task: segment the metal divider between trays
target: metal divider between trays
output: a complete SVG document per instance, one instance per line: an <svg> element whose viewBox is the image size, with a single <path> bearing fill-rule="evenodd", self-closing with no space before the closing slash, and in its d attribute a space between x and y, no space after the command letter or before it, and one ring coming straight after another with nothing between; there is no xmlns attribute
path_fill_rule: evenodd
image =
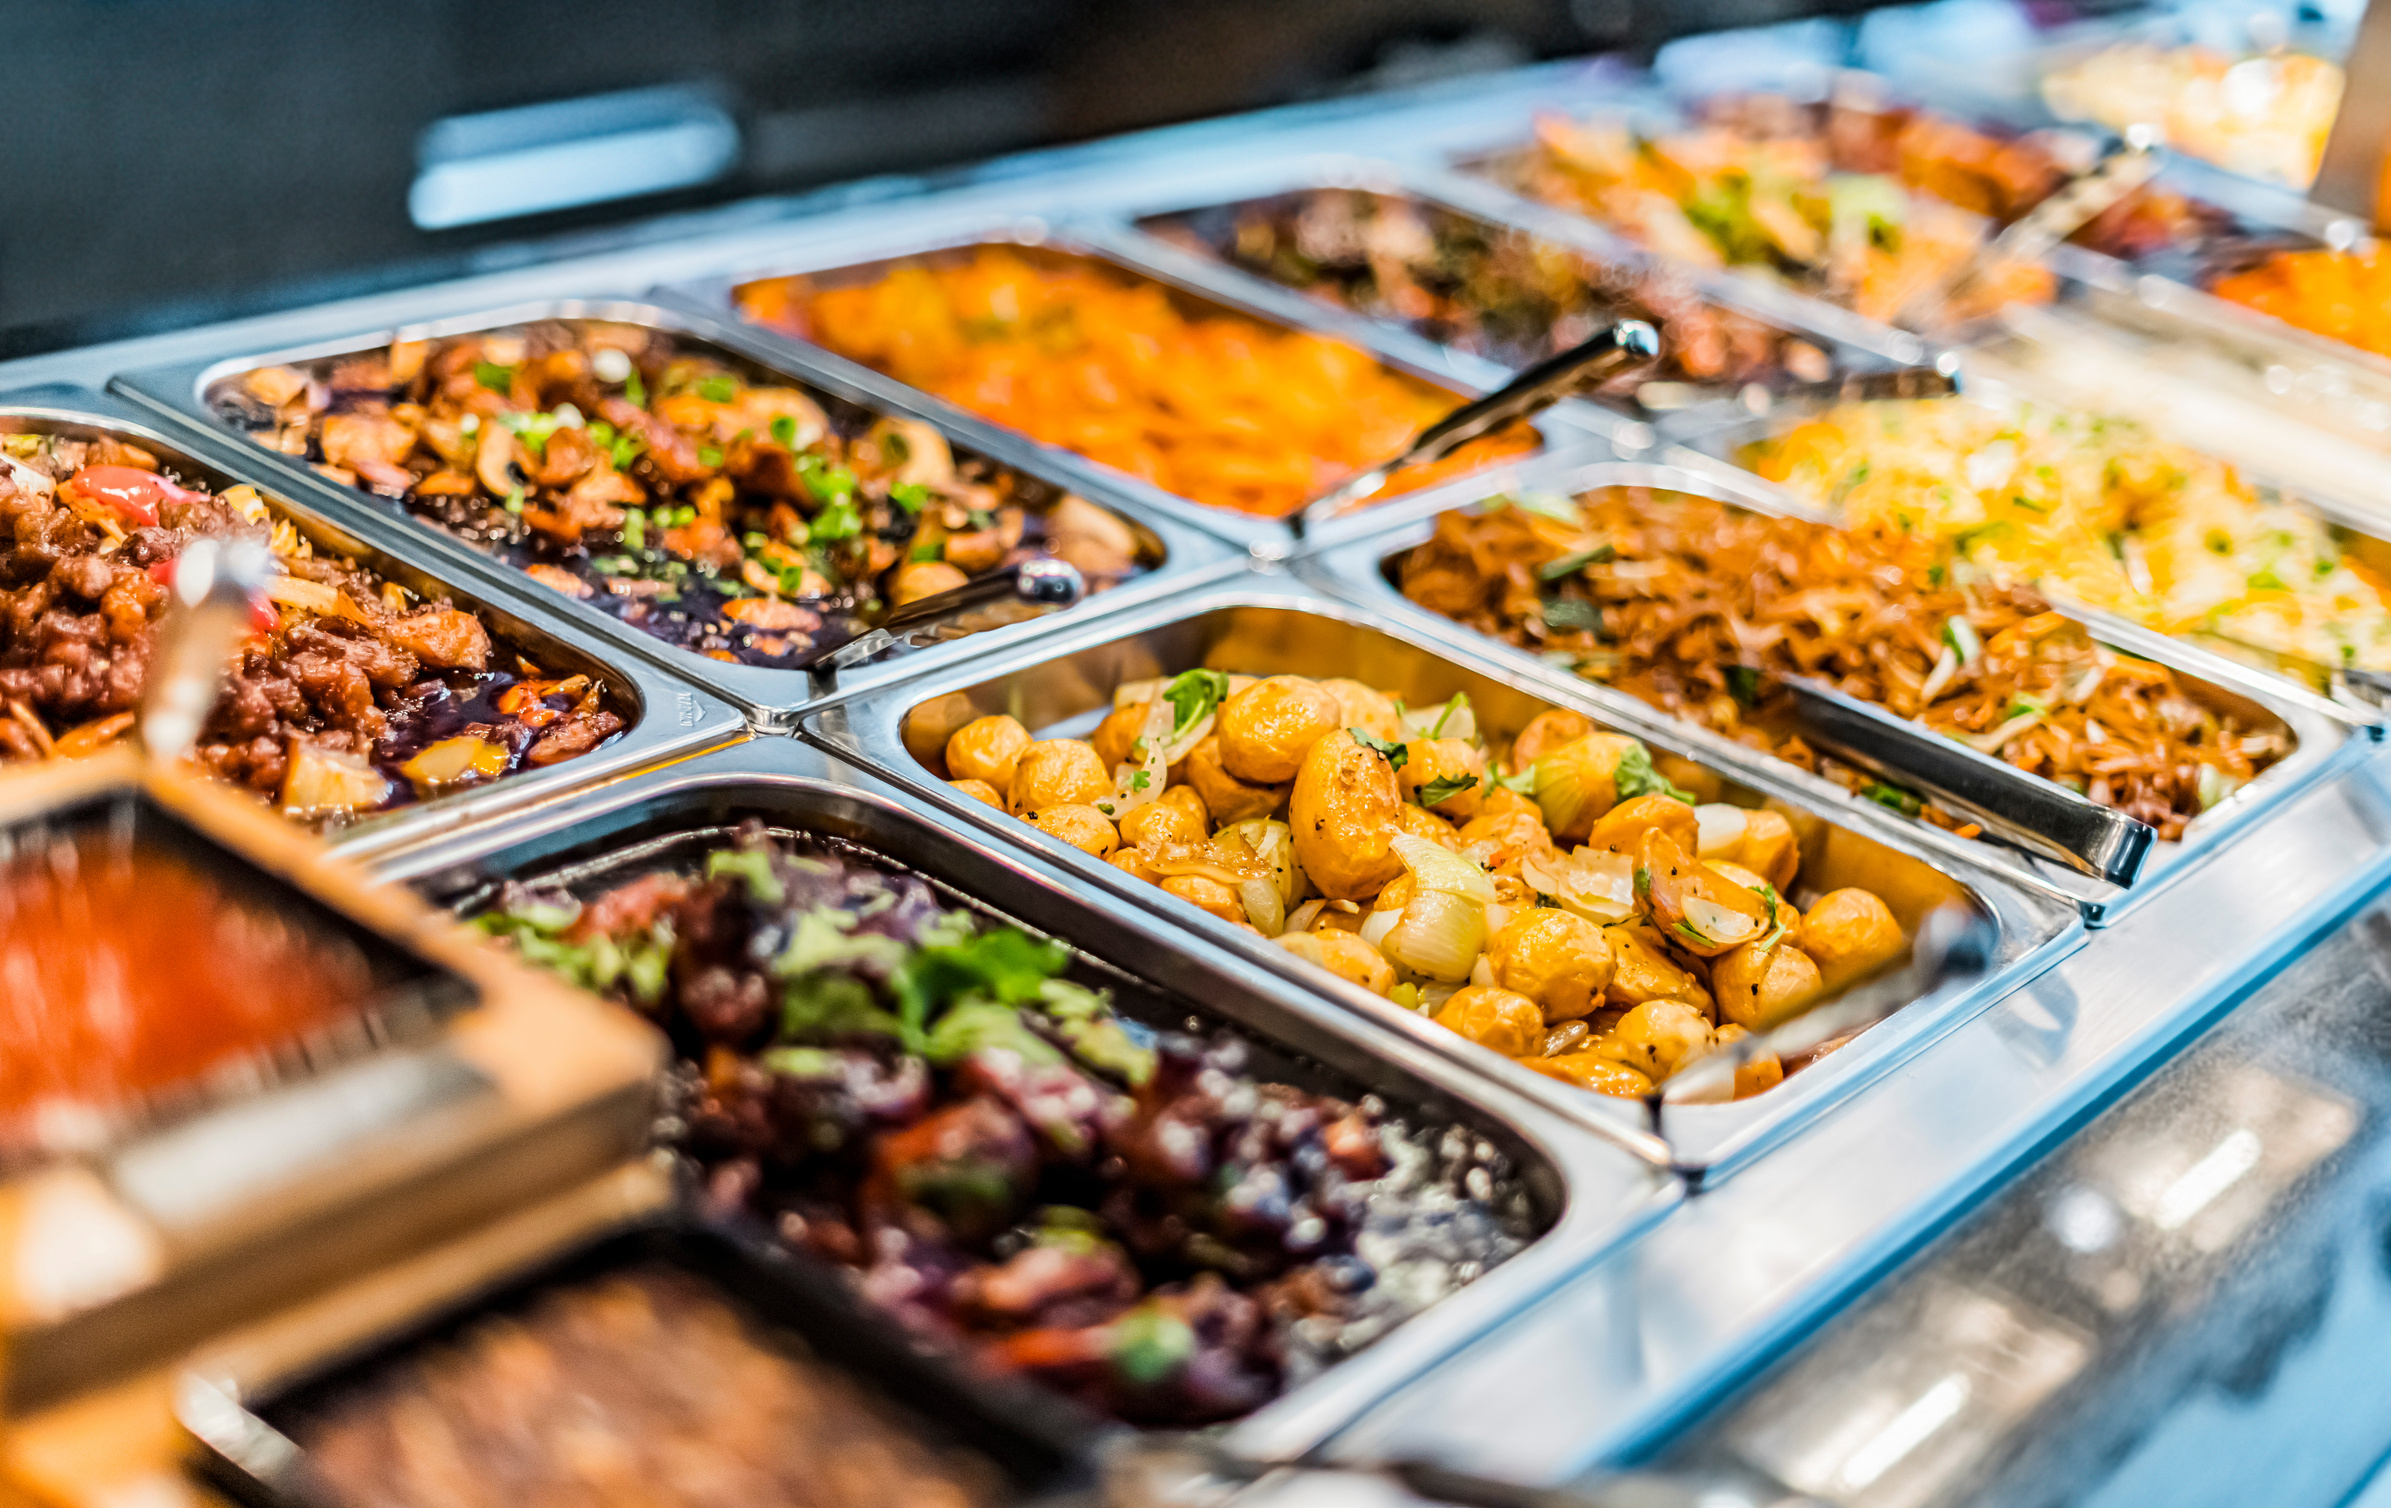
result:
<svg viewBox="0 0 2391 1508"><path fill-rule="evenodd" d="M1373 1406L1519 1313L1668 1213L1682 1192L1659 1142L1609 1125L1590 1126L1462 1068L1453 1055L1342 1007L1302 984L1186 934L1171 918L1119 900L1016 845L991 841L911 792L807 740L762 738L591 793L572 805L466 829L377 865L377 874L438 897L459 897L496 878L565 864L619 835L632 844L677 829L713 827L750 813L801 830L830 831L905 865L1020 924L1062 938L1108 964L1205 1006L1247 1030L1384 1090L1401 1103L1464 1107L1466 1118L1511 1137L1558 1185L1542 1201L1555 1222L1516 1256L1404 1322L1364 1350L1227 1429L1225 1447L1254 1459L1293 1458L1317 1449Z"/></svg>
<svg viewBox="0 0 2391 1508"><path fill-rule="evenodd" d="M1966 844L1922 842L1918 825L1869 803L1823 802L1789 767L1732 745L1714 751L1674 720L1648 710L1613 709L1580 684L1550 683L1477 645L1458 642L1450 624L1429 625L1354 603L1280 572L1260 568L1244 578L1202 586L1111 620L1059 632L1043 643L920 676L902 691L840 697L802 718L798 736L875 773L938 811L949 825L978 827L1001 843L1030 848L1085 886L1167 921L1174 929L1253 968L1333 998L1598 1134L1635 1139L1660 1137L1672 1166L1716 1178L1738 1167L2081 946L2088 935L2073 904L1984 863ZM1596 1095L1536 1074L1360 987L1325 978L1271 944L946 786L908 753L901 730L911 709L1091 652L1137 660L1144 639L1215 613L1300 613L1383 640L1397 650L1541 704L1568 706L1642 737L1652 746L1695 758L1744 788L1826 817L1829 823L1963 887L1999 930L1991 971L1906 1006L1775 1089L1734 1104L1670 1105L1656 1120L1647 1105ZM1186 668L1141 661L1138 675ZM1088 685L1108 706L1111 687Z"/></svg>
<svg viewBox="0 0 2391 1508"><path fill-rule="evenodd" d="M2187 840L2153 846L2153 862L2127 887L2102 883L2030 850L1962 839L1932 824L1910 818L1914 840L1925 847L1997 870L2014 882L2077 905L2089 926L2109 926L2305 790L2365 757L2372 745L2346 722L2284 692L2275 681L2224 661L2243 677L2219 687L2282 719L2298 741L2292 754L2194 820ZM1477 634L1406 600L1388 579L1383 568L1394 555L1428 539L1433 516L1417 511L1391 519L1378 532L1298 557L1294 569L1326 590L1433 633L1463 633L1487 655L1500 657L1543 687L1594 699L1611 719L1644 727L1653 719L1668 723L1707 758L1766 758L1828 809L1873 806L1830 782L1652 708L1641 700L1550 666L1528 651ZM1555 456L1526 479L1527 487L1571 494L1615 485L1681 491L1757 511L1816 519L1815 509L1781 509L1765 491L1728 486L1712 472L1679 465ZM1841 697L1852 717L1883 742L1864 751L1890 780L1917 779L1914 760L1948 741L1880 707ZM2161 664L2195 681L2204 680L2213 656L2174 640L2097 615L2070 611L2096 639ZM2052 787L2042 778L1986 758L1972 763L1986 777L2044 804ZM1471 502L1491 502L1501 494L1491 491Z"/></svg>
<svg viewBox="0 0 2391 1508"><path fill-rule="evenodd" d="M925 412L903 387L863 395L819 369L802 348L761 350L745 333L692 310L640 298L595 297L536 300L306 343L278 350L221 355L205 361L121 374L111 384L116 391L142 403L224 456L242 455L252 470L274 475L277 487L375 518L406 535L450 570L541 600L550 614L744 708L762 731L784 731L798 709L826 694L834 674L725 663L670 644L562 593L527 585L523 572L404 512L403 505L349 489L227 427L209 408L206 391L217 381L257 367L369 351L401 336L430 339L551 319L630 322L725 352L759 370L899 418L922 420L952 435L954 427ZM1073 613L1096 615L1175 587L1177 578L1219 570L1235 559L1219 543L1106 488L1063 475L1008 436L983 450L1002 464L1082 494L1117 514L1161 549L1165 558L1156 569L1086 599ZM837 685L865 686L908 675L918 655L951 656L950 644L894 653L878 663L834 672ZM1000 642L1036 631L1036 621L991 629L958 642L974 653L987 638ZM967 449L981 450L980 436L956 436Z"/></svg>
<svg viewBox="0 0 2391 1508"><path fill-rule="evenodd" d="M178 424L160 424L153 413L118 397L61 384L0 393L0 427L82 426L123 436L152 450L166 464L218 487L245 482L257 487L275 509L335 548L357 555L384 574L452 594L490 614L502 634L565 668L586 668L619 687L638 712L615 743L570 761L373 817L329 836L332 845L355 857L392 851L490 815L515 810L742 736L745 723L728 703L558 621L512 584L459 570L408 532L336 495L286 486L271 469L252 465L250 456Z"/></svg>

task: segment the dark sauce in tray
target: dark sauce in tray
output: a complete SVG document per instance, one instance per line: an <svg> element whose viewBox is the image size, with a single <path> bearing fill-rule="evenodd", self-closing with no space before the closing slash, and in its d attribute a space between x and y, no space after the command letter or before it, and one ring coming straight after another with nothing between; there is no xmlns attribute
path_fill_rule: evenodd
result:
<svg viewBox="0 0 2391 1508"><path fill-rule="evenodd" d="M661 839L540 879L464 898L528 958L645 1011L671 1034L679 1059L662 1136L685 1157L707 1213L762 1222L782 1241L842 1269L865 1300L923 1333L1131 1423L1185 1426L1240 1416L1335 1363L1521 1248L1538 1227L1525 1182L1505 1154L1461 1126L1424 1124L1369 1096L1344 1101L1333 1076L1016 928L861 848L751 823Z"/></svg>
<svg viewBox="0 0 2391 1508"><path fill-rule="evenodd" d="M793 670L868 631L890 607L1040 554L1072 561L1097 591L1157 565L1155 543L1107 511L985 459L954 456L934 431L801 389L701 343L640 326L554 321L249 373L217 384L208 399L223 421L428 523L604 614L678 648L727 662ZM514 436L512 465L488 462L484 447L501 429ZM592 463L575 477L564 470L585 455ZM555 464L560 443L575 461Z"/></svg>

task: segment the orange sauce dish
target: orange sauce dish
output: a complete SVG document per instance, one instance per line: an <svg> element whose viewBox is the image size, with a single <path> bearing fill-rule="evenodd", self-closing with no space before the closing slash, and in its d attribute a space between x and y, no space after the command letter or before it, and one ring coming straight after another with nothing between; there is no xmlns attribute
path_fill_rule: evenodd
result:
<svg viewBox="0 0 2391 1508"><path fill-rule="evenodd" d="M1271 517L1283 517L1352 474L1384 461L1463 400L1457 395L1393 371L1349 344L1184 302L1161 285L1083 258L985 245L960 258L903 262L871 282L825 288L802 276L746 284L736 297L747 318L823 346L982 415L1206 505ZM1441 461L1399 472L1387 492L1413 491L1537 447L1536 432L1522 425L1471 443Z"/></svg>
<svg viewBox="0 0 2391 1508"><path fill-rule="evenodd" d="M94 831L24 847L0 866L0 1158L91 1141L121 1109L196 1082L236 1062L289 1044L359 1007L375 984L363 951L339 938L313 933L262 904L245 903L164 847Z"/></svg>

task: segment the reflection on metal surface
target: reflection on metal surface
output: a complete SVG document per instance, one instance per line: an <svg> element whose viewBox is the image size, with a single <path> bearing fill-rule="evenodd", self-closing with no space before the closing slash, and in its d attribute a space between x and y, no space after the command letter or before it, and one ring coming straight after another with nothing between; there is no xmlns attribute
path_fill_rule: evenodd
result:
<svg viewBox="0 0 2391 1508"><path fill-rule="evenodd" d="M2142 1502L2158 1486L2175 1502L2252 1502L2251 1487L2294 1476L2325 1479L2336 1495L2391 1442L2391 1420L2379 1409L2316 1409L2350 1389L2349 1355L2324 1338L2328 1311L2391 1305L2382 1228L2391 1158L2370 1129L2391 1106L2391 909L2378 905L2285 971L2185 1055L1832 1323L1755 1389L1692 1432L1661 1464L1672 1469L1755 1471L1844 1508L1901 1508L2001 1502ZM2331 1501L2290 1491L2273 1501Z"/></svg>
<svg viewBox="0 0 2391 1508"><path fill-rule="evenodd" d="M1937 1500L2000 1442L2001 1437L2083 1369L2094 1352L2090 1339L2076 1328L1990 1287L1935 1283L1881 1323L1858 1328L1817 1358L1817 1371L1840 1380L1833 1387L1788 1390L1774 1411L1764 1410L1738 1432L1739 1455L1795 1488L1855 1508L1909 1508Z"/></svg>

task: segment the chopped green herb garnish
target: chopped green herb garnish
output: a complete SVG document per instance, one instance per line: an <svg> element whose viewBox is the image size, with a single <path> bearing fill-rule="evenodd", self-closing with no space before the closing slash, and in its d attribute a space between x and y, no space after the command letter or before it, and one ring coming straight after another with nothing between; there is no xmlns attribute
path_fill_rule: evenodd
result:
<svg viewBox="0 0 2391 1508"><path fill-rule="evenodd" d="M1618 799L1623 802L1645 794L1662 794L1689 805L1696 804L1693 793L1675 786L1653 766L1649 750L1638 742L1631 746L1619 761L1613 775Z"/></svg>
<svg viewBox="0 0 2391 1508"><path fill-rule="evenodd" d="M1602 614L1599 606L1572 598L1555 598L1543 602L1543 617L1548 629L1567 632L1580 630L1599 632L1602 625Z"/></svg>
<svg viewBox="0 0 2391 1508"><path fill-rule="evenodd" d="M732 377L717 374L701 380L696 385L696 392L701 398L714 403L725 404L735 401L739 387Z"/></svg>
<svg viewBox="0 0 2391 1508"><path fill-rule="evenodd" d="M889 499L909 515L918 515L929 501L929 489L925 485L917 483L897 483L888 488Z"/></svg>
<svg viewBox="0 0 2391 1508"><path fill-rule="evenodd" d="M1457 775L1436 778L1421 787L1418 794L1422 807L1432 808L1453 797L1467 792L1480 784L1479 776Z"/></svg>
<svg viewBox="0 0 2391 1508"><path fill-rule="evenodd" d="M1914 817L1918 815L1923 805L1922 798L1902 788L1879 782L1873 782L1862 787L1859 793L1863 798L1900 812L1904 815Z"/></svg>
<svg viewBox="0 0 2391 1508"><path fill-rule="evenodd" d="M698 447L697 456L702 466L719 467L724 460L723 452L717 447L707 445Z"/></svg>
<svg viewBox="0 0 2391 1508"><path fill-rule="evenodd" d="M1558 581L1577 574L1589 565L1608 563L1616 557L1616 550L1610 543L1564 555L1539 567L1538 574L1540 579L1547 582Z"/></svg>
<svg viewBox="0 0 2391 1508"><path fill-rule="evenodd" d="M1160 695L1174 707L1172 742L1210 713L1229 695L1229 678L1225 671L1198 669L1181 673L1166 685Z"/></svg>
<svg viewBox="0 0 2391 1508"><path fill-rule="evenodd" d="M479 386L503 395L511 396L513 368L484 361L476 361L474 368L475 379Z"/></svg>
<svg viewBox="0 0 2391 1508"><path fill-rule="evenodd" d="M796 424L793 416L784 414L773 417L768 427L773 440L785 449L794 451L797 445Z"/></svg>
<svg viewBox="0 0 2391 1508"><path fill-rule="evenodd" d="M1409 748L1404 744L1378 738L1358 727L1348 727L1346 731L1360 744L1388 759L1391 769L1401 769L1407 761Z"/></svg>
<svg viewBox="0 0 2391 1508"><path fill-rule="evenodd" d="M1724 676L1726 687L1730 695L1740 706L1748 709L1757 703L1762 685L1761 673L1757 669L1741 665L1731 665L1725 668Z"/></svg>

